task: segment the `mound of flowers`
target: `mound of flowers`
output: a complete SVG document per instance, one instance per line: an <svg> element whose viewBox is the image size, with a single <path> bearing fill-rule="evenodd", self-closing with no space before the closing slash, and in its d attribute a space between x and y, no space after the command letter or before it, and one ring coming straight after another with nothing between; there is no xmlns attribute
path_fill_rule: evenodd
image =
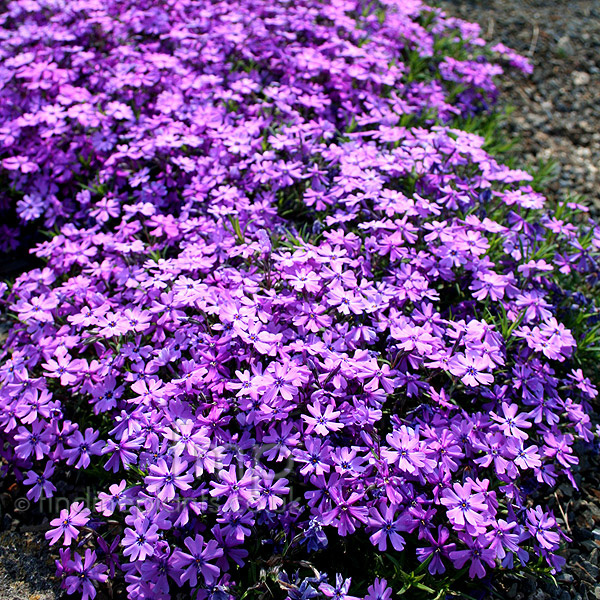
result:
<svg viewBox="0 0 600 600"><path fill-rule="evenodd" d="M56 569L67 592L93 599L99 587L124 585L128 599L282 597L387 600L395 591L430 597L508 569L560 570L563 533L542 498L561 480L577 486L575 443L593 441L589 403L598 395L588 371L598 337L598 267L600 230L580 204L566 202L550 210L526 172L501 165L485 151L486 139L466 130L490 110L501 61L528 71L528 64L504 46L487 49L476 27L413 0L366 2L356 0L120 2L17 0L2 13L0 152L6 250L32 225L56 229L34 252L46 265L2 286L2 303L12 322L0 365L0 431L6 475L19 479L32 503L68 495L69 505L50 517L46 538L60 553ZM93 503L77 498L86 485L94 487Z"/></svg>

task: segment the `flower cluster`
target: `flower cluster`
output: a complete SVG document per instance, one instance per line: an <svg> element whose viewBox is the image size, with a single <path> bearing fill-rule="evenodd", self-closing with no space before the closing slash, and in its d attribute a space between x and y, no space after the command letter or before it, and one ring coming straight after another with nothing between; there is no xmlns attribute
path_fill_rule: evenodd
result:
<svg viewBox="0 0 600 600"><path fill-rule="evenodd" d="M57 565L65 590L91 598L108 578L123 577L129 599L168 598L182 586L200 599L232 598L273 581L290 600L323 597L350 600L351 579L320 573L322 556L349 537L369 555L404 552L432 578L467 565L470 578L480 578L497 567L514 568L536 558L559 570L561 533L553 513L535 499L561 478L575 484L575 440L593 440L588 405L598 392L579 364L585 323L571 310L575 291L587 305L586 320L597 318L597 308L584 293L598 284L600 231L577 203L549 210L526 172L503 166L484 150L484 138L460 128L465 119L485 112L497 93L492 79L502 71L473 26L413 0L266 2L262 0L149 2L14 0L2 15L1 111L0 146L5 210L16 210L19 220L59 227L35 252L47 266L27 272L0 292L13 323L0 362L0 431L3 458L27 487L30 500L53 496L61 479L91 477L101 486L94 507L75 502L50 523L48 543L63 545ZM379 577L367 589L351 591L368 599L391 597L388 581ZM503 45L495 55L527 70L529 65ZM293 573L298 565L314 567L311 577Z"/></svg>

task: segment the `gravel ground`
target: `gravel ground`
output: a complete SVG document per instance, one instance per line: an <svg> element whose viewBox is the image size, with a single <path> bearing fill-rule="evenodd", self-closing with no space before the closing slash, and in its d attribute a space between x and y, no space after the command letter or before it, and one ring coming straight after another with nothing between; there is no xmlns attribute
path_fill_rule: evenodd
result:
<svg viewBox="0 0 600 600"><path fill-rule="evenodd" d="M26 531L17 523L12 522L7 531L0 532L0 600L55 600L60 597L59 583L54 576L55 571L54 562L49 555L47 543L42 533Z"/></svg>
<svg viewBox="0 0 600 600"><path fill-rule="evenodd" d="M535 165L542 161L555 160L556 167L546 192L547 196L560 200L572 195L581 195L600 214L600 0L447 0L440 4L449 13L481 24L484 38L494 42L502 42L531 58L536 70L530 78L513 74L502 83L501 102L516 108L507 121L507 134L520 140L515 147L522 164ZM579 491L574 492L566 486L559 487L553 494L554 509L573 541L565 554L568 561L566 570L558 576L558 588L550 582L527 576L516 580L506 576L496 597L520 600L600 600L600 463L597 452L586 452L579 469ZM53 566L42 532L19 521L11 494L2 494L0 507L0 600L54 600L60 597Z"/></svg>
<svg viewBox="0 0 600 600"><path fill-rule="evenodd" d="M509 136L521 138L515 149L523 164L534 165L550 159L556 162L554 177L545 194L554 199L562 200L570 194L583 196L595 209L597 215L600 210L600 0L446 0L439 3L448 13L481 24L483 37L488 41L504 43L530 58L534 66L533 76L522 76L512 73L501 85L500 102L515 107L507 126Z"/></svg>

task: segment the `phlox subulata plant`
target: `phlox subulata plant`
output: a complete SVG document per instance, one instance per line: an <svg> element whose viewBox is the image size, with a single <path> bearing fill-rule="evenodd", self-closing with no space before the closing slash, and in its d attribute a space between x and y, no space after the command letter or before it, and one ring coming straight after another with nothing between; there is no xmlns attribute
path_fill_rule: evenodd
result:
<svg viewBox="0 0 600 600"><path fill-rule="evenodd" d="M395 591L430 597L508 569L561 570L564 535L543 496L560 481L576 487L577 443L594 440L589 413L597 392L589 366L596 357L599 230L582 205L570 201L550 208L527 172L505 166L487 152L488 140L460 126L490 114L503 64L529 71L527 62L503 45L487 49L476 27L414 0L265 2L184 0L165 3L22 0L8 3L1 17L0 151L5 250L10 250L32 226L55 229L33 252L46 264L2 285L2 304L11 323L0 366L0 432L6 470L22 483L31 502L47 501L70 489L69 506L50 516L47 541L60 551L56 569L66 591L92 599L100 586L123 584L128 598L169 598L181 593L211 600L246 597L386 599ZM77 500L77 485L94 485L93 502Z"/></svg>

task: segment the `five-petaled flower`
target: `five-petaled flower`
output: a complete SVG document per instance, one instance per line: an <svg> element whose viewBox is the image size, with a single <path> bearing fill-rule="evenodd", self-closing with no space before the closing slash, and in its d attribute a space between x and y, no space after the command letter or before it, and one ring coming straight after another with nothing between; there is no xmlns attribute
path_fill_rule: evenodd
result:
<svg viewBox="0 0 600 600"><path fill-rule="evenodd" d="M64 536L63 545L68 546L79 534L78 528L85 526L88 522L91 511L84 507L83 502L74 502L67 511L67 509L61 510L59 517L50 521L50 524L53 528L46 532L45 536L50 542L50 544L55 544L60 538Z"/></svg>

